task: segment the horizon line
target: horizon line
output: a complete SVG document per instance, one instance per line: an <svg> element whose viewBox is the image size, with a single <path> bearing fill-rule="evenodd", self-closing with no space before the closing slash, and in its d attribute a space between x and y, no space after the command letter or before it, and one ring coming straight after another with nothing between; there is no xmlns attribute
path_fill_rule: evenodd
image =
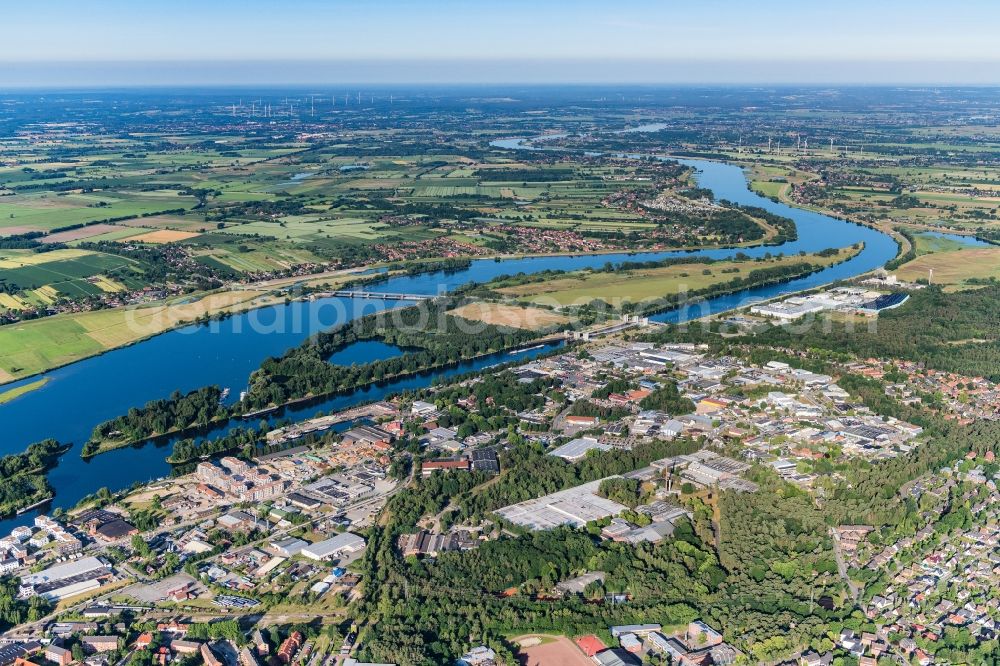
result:
<svg viewBox="0 0 1000 666"><path fill-rule="evenodd" d="M0 60L0 89L104 89L189 87L320 86L357 85L390 87L469 86L726 86L872 87L883 86L967 86L986 87L1000 85L1000 57L988 60L894 59L820 59L798 60L767 58L752 60L705 59L588 59L556 58L374 59L370 58L309 60L297 59L168 59L146 60Z"/></svg>
<svg viewBox="0 0 1000 666"><path fill-rule="evenodd" d="M103 85L92 84L30 83L0 83L0 95L19 91L100 93L105 92L151 90L190 90L194 91L260 89L306 89L312 87L362 86L371 89L421 89L443 91L450 89L571 88L596 88L601 89L624 88L659 90L713 88L733 89L772 88L819 89L940 88L1000 89L1000 79L992 82L976 81L846 81L749 80L745 81L611 81L605 80L583 81L471 81L426 81L406 82L357 80L353 81L289 81L233 82L225 81L209 82L119 83Z"/></svg>

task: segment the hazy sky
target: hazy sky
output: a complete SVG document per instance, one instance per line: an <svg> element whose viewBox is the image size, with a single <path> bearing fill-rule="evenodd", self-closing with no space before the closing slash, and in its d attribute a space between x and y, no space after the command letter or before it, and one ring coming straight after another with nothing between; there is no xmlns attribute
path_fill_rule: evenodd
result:
<svg viewBox="0 0 1000 666"><path fill-rule="evenodd" d="M0 18L0 85L87 83L274 82L336 81L417 82L619 81L624 82L859 81L1000 82L1000 3L993 0L828 0L359 0L46 0L5 3Z"/></svg>

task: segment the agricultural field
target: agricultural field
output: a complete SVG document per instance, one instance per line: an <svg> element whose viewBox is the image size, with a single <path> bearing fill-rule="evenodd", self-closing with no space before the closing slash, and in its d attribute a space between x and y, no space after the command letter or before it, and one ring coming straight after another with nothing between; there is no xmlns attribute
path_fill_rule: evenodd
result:
<svg viewBox="0 0 1000 666"><path fill-rule="evenodd" d="M45 295L75 297L93 295L108 291L120 291L125 288L122 284L134 287L141 286L144 267L140 262L119 256L76 249L59 249L37 254L27 250L0 250L0 282L20 292L38 290L45 287L49 290Z"/></svg>
<svg viewBox="0 0 1000 666"><path fill-rule="evenodd" d="M876 155L864 162L856 155L841 155L831 160L831 155L818 152L797 154L793 164L784 156L769 155L755 160L742 159L750 168L753 189L765 195L798 205L802 205L881 224L910 226L916 229L933 229L972 232L1000 229L1000 171L993 167L916 165L900 157L888 157L881 152L903 152L907 149L898 144L875 144L865 148Z"/></svg>
<svg viewBox="0 0 1000 666"><path fill-rule="evenodd" d="M195 214L188 214L183 217L168 215L157 215L121 221L117 225L136 228L140 231L152 229L166 229L191 232L205 232L214 227Z"/></svg>
<svg viewBox="0 0 1000 666"><path fill-rule="evenodd" d="M902 280L912 281L921 280L929 280L935 284L945 285L946 290L952 291L976 285L970 281L995 279L1000 280L1000 247L994 248L974 248L926 253L900 267L895 273Z"/></svg>
<svg viewBox="0 0 1000 666"><path fill-rule="evenodd" d="M915 250L918 255L929 254L939 252L946 252L964 249L968 246L959 241L945 237L941 237L925 233L919 233L914 236L916 241Z"/></svg>
<svg viewBox="0 0 1000 666"><path fill-rule="evenodd" d="M51 233L40 239L40 242L47 245L60 244L71 244L76 241L90 240L96 237L112 234L116 232L129 230L117 225L102 223L97 223L60 232ZM137 231L132 233L140 233Z"/></svg>
<svg viewBox="0 0 1000 666"><path fill-rule="evenodd" d="M135 194L113 193L105 195L64 194L18 195L0 200L0 234L23 233L30 231L52 231L71 226L95 222L138 217L174 209L185 209L193 207L196 202L193 198L173 192L168 196L156 196L152 194Z"/></svg>
<svg viewBox="0 0 1000 666"><path fill-rule="evenodd" d="M562 315L546 309L485 302L476 302L463 305L449 312L449 314L473 321L483 322L487 324L534 330L567 323L569 319Z"/></svg>
<svg viewBox="0 0 1000 666"><path fill-rule="evenodd" d="M815 175L791 167L756 163L747 170L752 189L760 194L769 198L787 201L792 187L814 179Z"/></svg>
<svg viewBox="0 0 1000 666"><path fill-rule="evenodd" d="M159 230L151 231L126 238L130 242L135 242L159 244L183 241L198 237L199 233L195 232L181 231L165 229Z"/></svg>
<svg viewBox="0 0 1000 666"><path fill-rule="evenodd" d="M764 106L753 114L708 111L695 119L673 103L654 108L580 105L550 115L522 101L489 102L464 100L458 105L415 107L402 116L371 114L355 108L327 107L316 118L291 114L264 123L244 109L234 117L231 99L205 104L160 98L162 108L132 115L84 105L71 111L35 107L19 121L15 107L0 146L0 248L0 322L0 330L43 314L84 315L81 309L155 303L172 294L203 293L276 280L307 281L310 274L433 258L581 253L759 244L775 236L776 229L757 219L728 234L711 228L688 166L624 156L637 152L661 157L706 155L744 166L756 191L783 201L890 228L955 229L982 234L1000 233L1000 137L993 126L965 126L925 105L926 123L906 114L860 127L855 111L814 109L792 115ZM757 266L666 267L620 279L601 273L564 275L544 285L522 284L503 296L526 304L548 299L556 306L598 297L637 302L717 285ZM991 275L987 262L943 241L918 240L918 263L972 258L955 284ZM105 343L132 339L110 328L54 331L67 337L67 356L89 353L95 334ZM521 315L554 317L557 313L508 305L478 314L482 320L515 321ZM494 138L548 135L531 153L490 146ZM21 363L42 368L61 355L42 339L38 358ZM620 133L617 128L662 123L663 131ZM904 266L904 275L925 272L929 265Z"/></svg>

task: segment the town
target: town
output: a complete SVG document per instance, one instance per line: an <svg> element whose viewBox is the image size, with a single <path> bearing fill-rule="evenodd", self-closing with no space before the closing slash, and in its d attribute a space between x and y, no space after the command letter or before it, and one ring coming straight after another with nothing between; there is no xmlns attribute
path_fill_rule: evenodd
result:
<svg viewBox="0 0 1000 666"><path fill-rule="evenodd" d="M901 361L858 359L837 365L828 373L798 367L791 352L781 361L754 362L742 348L720 356L708 344L643 342L656 333L630 328L486 374L270 430L263 439L277 451L247 458L230 455L198 462L189 473L92 501L63 514L39 517L0 540L0 573L19 578L18 597L32 601L33 614L3 637L2 666L49 662L103 666L131 654L163 664L196 655L207 663L356 664L358 629L348 612L369 590L364 561L370 534L394 498L422 480L470 478L487 485L507 473L504 462L517 447L539 447L553 463L571 466L638 452L653 445L674 447L674 453L629 469L481 512L458 511L456 505L420 515L392 544L399 557L415 561L462 555L513 535L564 529L579 530L634 549L673 541L717 510L721 494L761 494L761 477L789 484L822 503L851 461L884 461L918 450L927 438L922 426L871 409L843 378L884 381L884 396L904 404L925 403L956 424L999 418L1000 388L986 379L939 372ZM859 592L864 585L864 622L848 624L823 650L801 653L801 665L852 657L868 665L887 655L934 664L925 645L947 632L960 632L970 642L992 639L997 533L997 464L991 451L919 477L905 491L920 508L923 525L912 535L887 544L864 524L842 524L831 531L844 582ZM525 653L570 650L602 664L733 664L742 657L740 643L722 640L730 630L695 618L683 629L655 625L613 626L563 642L526 638L516 642ZM611 580L605 572L587 569L553 582L543 595L588 597ZM463 664L501 663L492 646L469 645ZM632 594L605 591L602 603L629 605ZM296 620L328 615L335 622L304 626ZM963 521L954 522L953 505L971 505Z"/></svg>

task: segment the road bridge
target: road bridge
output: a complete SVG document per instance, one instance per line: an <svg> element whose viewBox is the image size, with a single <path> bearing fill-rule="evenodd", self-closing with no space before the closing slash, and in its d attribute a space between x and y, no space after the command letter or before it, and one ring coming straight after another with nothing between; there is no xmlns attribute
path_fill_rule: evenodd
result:
<svg viewBox="0 0 1000 666"><path fill-rule="evenodd" d="M337 290L313 294L312 298L336 297L357 298L380 300L423 301L431 300L436 297L431 295L386 292L366 291L354 290Z"/></svg>

